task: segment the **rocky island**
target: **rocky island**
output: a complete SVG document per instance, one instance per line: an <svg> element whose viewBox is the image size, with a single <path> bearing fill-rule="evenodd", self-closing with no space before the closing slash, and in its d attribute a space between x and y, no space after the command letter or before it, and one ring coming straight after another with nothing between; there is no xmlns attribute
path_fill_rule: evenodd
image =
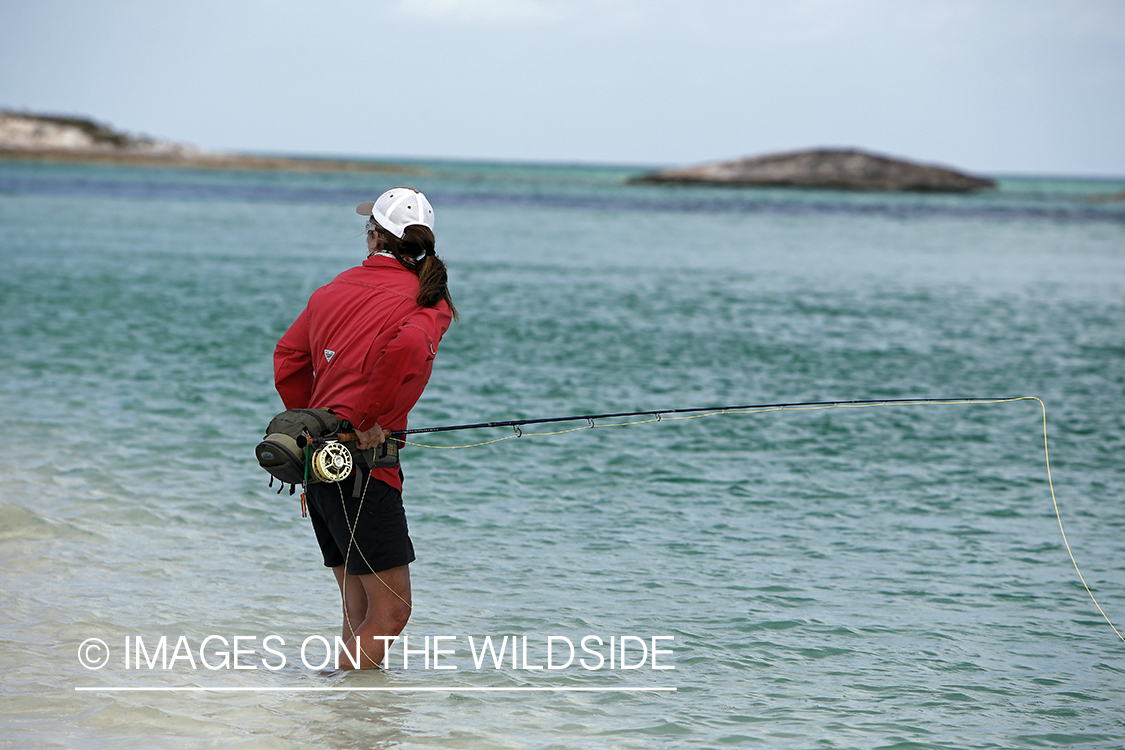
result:
<svg viewBox="0 0 1125 750"><path fill-rule="evenodd" d="M72 162L100 162L146 166L310 171L413 171L408 168L367 161L261 156L206 151L190 145L143 136L130 135L84 117L31 114L0 110L0 159Z"/></svg>
<svg viewBox="0 0 1125 750"><path fill-rule="evenodd" d="M812 150L771 154L758 157L651 172L631 179L630 183L730 186L783 187L849 190L905 191L924 192L971 192L995 187L994 181L941 167L924 165L852 149L816 149Z"/></svg>

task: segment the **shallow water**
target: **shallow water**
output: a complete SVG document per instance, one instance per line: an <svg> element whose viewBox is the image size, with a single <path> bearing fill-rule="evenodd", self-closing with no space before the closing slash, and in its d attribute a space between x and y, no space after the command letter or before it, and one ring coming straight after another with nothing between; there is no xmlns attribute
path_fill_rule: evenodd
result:
<svg viewBox="0 0 1125 750"><path fill-rule="evenodd" d="M301 641L338 632L337 595L294 498L268 489L251 450L280 403L271 386L271 348L314 289L362 257L361 225L351 206L392 184L415 184L430 195L462 322L448 333L412 426L682 407L864 399L1039 396L1047 404L1052 473L1067 536L1086 580L1115 624L1125 621L1122 494L1125 487L1125 206L1088 199L1122 185L1009 179L993 194L949 197L623 186L623 169L420 163L401 176L294 175L0 163L2 397L9 423L0 496L2 747L618 747L1119 747L1125 721L1125 645L1096 610L1068 558L1051 503L1037 402L766 412L615 426L535 437L586 423L418 436L415 443L446 447L511 438L467 449L407 448L405 501L417 552L410 648L443 635L453 670L426 669L420 652L384 673L322 673L301 663ZM547 637L673 637L656 662L676 669L530 669L474 665L468 638L528 638L528 666L545 665ZM252 670L176 662L169 668L124 668L124 644L169 638L218 663L223 643L207 636L244 637ZM88 671L76 657L87 638L102 638L112 654L107 667ZM484 692L477 688L597 688L599 692ZM262 646L274 634L286 666ZM192 685L246 692L186 692Z"/></svg>

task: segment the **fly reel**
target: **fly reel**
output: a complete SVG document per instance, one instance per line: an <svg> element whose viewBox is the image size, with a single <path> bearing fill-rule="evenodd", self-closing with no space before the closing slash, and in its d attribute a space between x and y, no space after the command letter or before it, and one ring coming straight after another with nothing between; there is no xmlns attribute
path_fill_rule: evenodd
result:
<svg viewBox="0 0 1125 750"><path fill-rule="evenodd" d="M328 442L314 449L311 454L310 461L310 471L315 478L323 482L339 482L351 475L353 468L353 461L350 451L342 444L338 442Z"/></svg>

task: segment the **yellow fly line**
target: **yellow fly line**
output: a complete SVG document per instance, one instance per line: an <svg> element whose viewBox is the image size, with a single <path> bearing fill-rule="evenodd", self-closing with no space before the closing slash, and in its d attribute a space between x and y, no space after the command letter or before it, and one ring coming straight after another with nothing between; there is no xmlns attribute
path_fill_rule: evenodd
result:
<svg viewBox="0 0 1125 750"><path fill-rule="evenodd" d="M441 450L455 450L485 446L516 438L558 435L597 428L629 426L664 421L697 419L722 415L741 414L755 414L782 411L806 411L845 408L863 408L897 406L996 404L1024 401L1037 401L1041 409L1045 465L1052 503L1064 545L1080 581L1100 614L1124 643L1125 638L1115 626L1096 599L1080 570L1066 536L1053 485L1047 439L1047 417L1044 401L1034 396L987 399L928 399L767 405L747 407L719 408L712 410L700 410L696 413L664 415L654 412L645 412L654 415L648 418L624 422L596 422L594 417L574 417L575 421L585 419L588 424L566 429L533 433L523 432L518 425L509 423L502 426L513 426L513 434L481 442L451 446L441 446L413 442L400 438L405 444L423 448ZM503 425L472 425L464 428L499 426Z"/></svg>

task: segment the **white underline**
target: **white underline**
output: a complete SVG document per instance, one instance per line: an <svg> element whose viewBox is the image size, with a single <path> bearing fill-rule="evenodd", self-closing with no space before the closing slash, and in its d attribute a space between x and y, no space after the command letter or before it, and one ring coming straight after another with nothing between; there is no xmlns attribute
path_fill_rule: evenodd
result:
<svg viewBox="0 0 1125 750"><path fill-rule="evenodd" d="M399 687L205 687L196 686L174 687L137 687L94 686L90 687L75 687L74 691L89 692L458 692L654 692L674 692L678 689L674 687L420 687L403 686Z"/></svg>

